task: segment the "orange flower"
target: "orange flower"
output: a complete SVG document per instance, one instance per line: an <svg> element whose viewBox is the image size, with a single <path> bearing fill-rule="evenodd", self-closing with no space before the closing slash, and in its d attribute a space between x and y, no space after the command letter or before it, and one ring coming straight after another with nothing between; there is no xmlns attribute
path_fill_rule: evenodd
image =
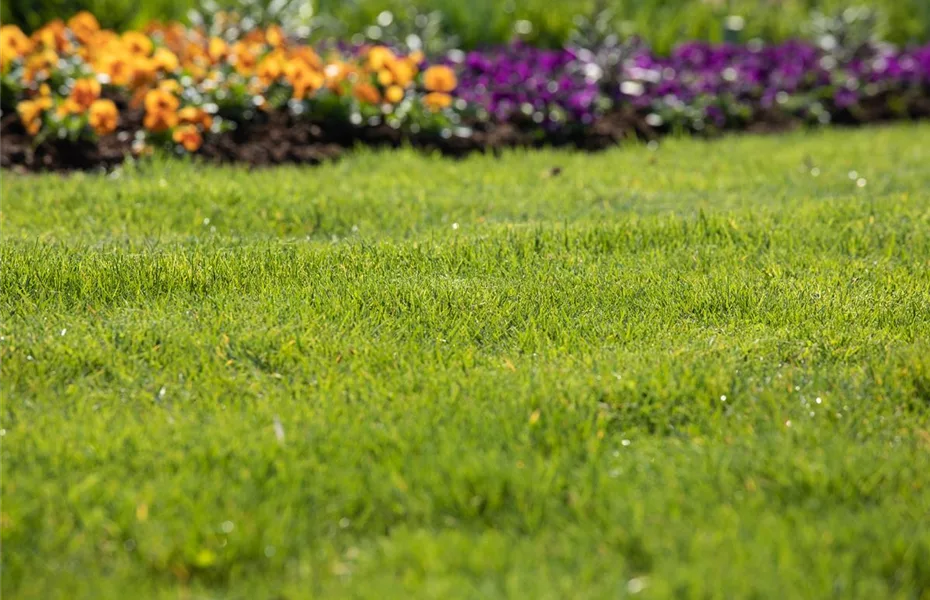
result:
<svg viewBox="0 0 930 600"><path fill-rule="evenodd" d="M418 50L413 52L412 52L406 57L410 64L414 67L418 67L420 63L422 63L425 57L424 53Z"/></svg>
<svg viewBox="0 0 930 600"><path fill-rule="evenodd" d="M76 81L72 90L70 97L82 110L88 108L99 98L101 91L101 84L94 78L84 78Z"/></svg>
<svg viewBox="0 0 930 600"><path fill-rule="evenodd" d="M373 46L368 53L368 67L373 71L378 71L388 67L395 62L396 58L394 54L389 48L382 46Z"/></svg>
<svg viewBox="0 0 930 600"><path fill-rule="evenodd" d="M105 99L95 101L90 105L89 112L89 123L97 135L104 135L114 132L117 126L119 118L119 114L115 104L111 100Z"/></svg>
<svg viewBox="0 0 930 600"><path fill-rule="evenodd" d="M181 109L178 113L179 121L184 124L201 125L204 129L208 129L212 126L213 120L212 116L202 109L197 107L189 106Z"/></svg>
<svg viewBox="0 0 930 600"><path fill-rule="evenodd" d="M179 65L179 59L171 50L162 47L156 49L153 58L154 63L157 69L166 72L172 72L178 69Z"/></svg>
<svg viewBox="0 0 930 600"><path fill-rule="evenodd" d="M174 51L178 51L183 44L188 34L187 29L182 24L175 22L160 26L158 30L162 37L163 43L168 47Z"/></svg>
<svg viewBox="0 0 930 600"><path fill-rule="evenodd" d="M26 60L23 78L25 82L32 82L39 78L44 78L49 74L53 67L57 65L59 58L56 52L50 49L45 49L43 51L29 55Z"/></svg>
<svg viewBox="0 0 930 600"><path fill-rule="evenodd" d="M103 55L114 52L123 53L126 51L120 42L118 37L114 32L107 30L100 30L91 35L90 39L86 41L84 46L78 49L78 53L88 62L99 62Z"/></svg>
<svg viewBox="0 0 930 600"><path fill-rule="evenodd" d="M301 60L314 69L320 71L323 69L323 65L319 55L308 46L300 46L290 51L289 56L290 60Z"/></svg>
<svg viewBox="0 0 930 600"><path fill-rule="evenodd" d="M366 82L362 82L355 85L353 89L353 96L361 102L372 104L378 104L381 100L380 94L378 91L372 84Z"/></svg>
<svg viewBox="0 0 930 600"><path fill-rule="evenodd" d="M157 88L147 92L144 101L145 109L147 113L164 113L168 112L172 113L176 112L179 106L179 99L167 90Z"/></svg>
<svg viewBox="0 0 930 600"><path fill-rule="evenodd" d="M91 45L102 48L110 44L114 44L114 47L119 44L119 37L117 33L109 30L100 30L93 35L89 43Z"/></svg>
<svg viewBox="0 0 930 600"><path fill-rule="evenodd" d="M275 81L283 73L283 58L277 53L272 53L262 60L256 71L256 75L265 85L269 85Z"/></svg>
<svg viewBox="0 0 930 600"><path fill-rule="evenodd" d="M318 71L312 68L302 60L290 60L285 66L284 73L288 83L294 88L293 97L296 99L303 99L310 93L314 92L321 88L325 81L323 75Z"/></svg>
<svg viewBox="0 0 930 600"><path fill-rule="evenodd" d="M33 43L16 25L5 25L0 28L0 62L4 66L14 59L22 57L31 52L33 48Z"/></svg>
<svg viewBox="0 0 930 600"><path fill-rule="evenodd" d="M457 85L457 79L455 74L449 66L440 65L436 65L427 69L424 73L424 84L427 90L434 92L448 93L454 91Z"/></svg>
<svg viewBox="0 0 930 600"><path fill-rule="evenodd" d="M161 132L172 128L178 124L177 110L179 105L179 99L167 90L156 88L147 92L144 99L144 104L146 112L143 123L145 128L154 132Z"/></svg>
<svg viewBox="0 0 930 600"><path fill-rule="evenodd" d="M41 127L42 115L47 108L42 102L35 100L23 100L17 106L17 111L26 130L31 135L36 135Z"/></svg>
<svg viewBox="0 0 930 600"><path fill-rule="evenodd" d="M58 52L65 52L70 50L71 45L66 34L64 22L59 19L55 19L33 33L32 40L37 44Z"/></svg>
<svg viewBox="0 0 930 600"><path fill-rule="evenodd" d="M180 144L189 152L194 152L200 148L203 142L202 137L199 131L194 125L186 124L178 127L172 134L172 138L175 142Z"/></svg>
<svg viewBox="0 0 930 600"><path fill-rule="evenodd" d="M260 29L256 28L249 31L242 37L242 41L247 44L252 45L260 45L265 43L265 37L264 32Z"/></svg>
<svg viewBox="0 0 930 600"><path fill-rule="evenodd" d="M134 31L128 31L122 35L121 39L127 50L131 54L139 56L148 56L151 52L153 48L153 43L149 37L142 33Z"/></svg>
<svg viewBox="0 0 930 600"><path fill-rule="evenodd" d="M231 51L231 57L234 61L236 71L241 75L246 76L250 76L254 70L257 62L257 59L252 47L245 43L240 41L235 43Z"/></svg>
<svg viewBox="0 0 930 600"><path fill-rule="evenodd" d="M405 94L404 89L396 85L391 85L385 92L385 99L389 102L393 104L397 104L404 98Z"/></svg>
<svg viewBox="0 0 930 600"><path fill-rule="evenodd" d="M132 78L131 85L135 87L146 85L154 81L156 77L158 65L153 59L141 56L136 56L132 62Z"/></svg>
<svg viewBox="0 0 930 600"><path fill-rule="evenodd" d="M68 20L67 25L82 44L86 44L92 40L100 29L99 21L88 11L81 11L73 16Z"/></svg>
<svg viewBox="0 0 930 600"><path fill-rule="evenodd" d="M144 127L150 131L157 133L166 131L176 126L178 122L178 118L177 113L171 112L165 112L151 113L147 112L143 120Z"/></svg>
<svg viewBox="0 0 930 600"><path fill-rule="evenodd" d="M450 106L452 102L452 97L448 94L440 92L432 92L423 97L423 101L427 108L434 112Z"/></svg>
<svg viewBox="0 0 930 600"><path fill-rule="evenodd" d="M129 85L133 80L135 73L133 66L130 61L128 56L115 54L111 54L104 57L98 67L98 71L108 76L112 84L122 86Z"/></svg>

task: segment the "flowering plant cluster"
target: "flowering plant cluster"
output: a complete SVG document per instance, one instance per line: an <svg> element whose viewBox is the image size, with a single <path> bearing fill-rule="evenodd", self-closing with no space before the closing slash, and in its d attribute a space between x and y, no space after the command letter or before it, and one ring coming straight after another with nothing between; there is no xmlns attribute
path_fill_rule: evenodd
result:
<svg viewBox="0 0 930 600"><path fill-rule="evenodd" d="M94 16L84 11L65 21L54 21L28 36L14 26L0 26L0 104L5 113L14 110L36 145L47 139L92 140L116 133L133 138L133 152L159 144L183 152L197 152L208 138L260 119L263 113L281 113L329 126L387 126L414 140L425 133L436 138L462 137L503 124L543 140L585 137L612 116L621 115L654 132L744 129L757 124L859 122L896 117L930 116L930 44L904 51L869 39L848 49L826 35L820 44L794 41L774 45L683 43L668 56L659 56L635 40L580 44L556 51L518 44L469 52L454 50L435 57L385 46L333 44L314 48L291 38L278 26L248 29L214 24L208 29L163 23L120 34L100 28Z"/></svg>
<svg viewBox="0 0 930 600"><path fill-rule="evenodd" d="M454 67L460 79L459 96L494 119L546 130L588 126L612 111L621 108L633 108L651 128L695 131L744 127L762 119L799 120L822 124L835 120L868 121L877 108L882 118L907 115L918 104L925 112L930 98L930 45L903 52L886 45L874 44L850 57L803 42L795 41L774 45L685 43L663 58L638 45L618 49L619 59L606 61L596 49L541 50L522 45L450 55L444 62Z"/></svg>
<svg viewBox="0 0 930 600"><path fill-rule="evenodd" d="M207 135L220 133L254 117L258 111L286 110L320 120L344 120L355 125L388 123L393 128L443 129L459 121L453 97L458 82L453 70L440 64L422 70L423 56L419 53L400 55L383 46L369 47L350 57L333 52L321 57L312 47L291 41L278 26L253 30L233 40L176 24L153 24L144 31L115 32L101 29L94 15L83 11L66 22L54 21L28 36L11 24L0 28L0 99L5 110L14 106L27 132L38 141L48 138L91 139L116 132L124 113L142 112L141 126L134 134L141 149L155 141L194 153Z"/></svg>

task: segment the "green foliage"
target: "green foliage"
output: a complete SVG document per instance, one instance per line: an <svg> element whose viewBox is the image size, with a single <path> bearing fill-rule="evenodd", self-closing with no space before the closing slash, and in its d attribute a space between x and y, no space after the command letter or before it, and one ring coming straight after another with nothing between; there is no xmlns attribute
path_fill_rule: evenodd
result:
<svg viewBox="0 0 930 600"><path fill-rule="evenodd" d="M313 4L300 0L201 0L198 4L187 13L188 20L192 25L202 27L214 35L222 35L224 29L229 29L229 26L220 26L215 21L216 15L233 12L240 21L241 29L247 31L257 26L262 27L278 25L289 31L300 31L310 24L313 13ZM235 39L240 35L234 31L229 31L229 39Z"/></svg>
<svg viewBox="0 0 930 600"><path fill-rule="evenodd" d="M191 0L146 0L142 2L134 0L45 0L38 2L27 0L4 0L0 5L0 22L20 25L25 31L31 31L56 18L66 19L82 10L88 10L95 15L103 27L124 30L147 22L154 19L165 20L183 19L186 13L191 7Z"/></svg>
<svg viewBox="0 0 930 600"><path fill-rule="evenodd" d="M283 20L313 36L365 34L384 10L392 12L391 28L407 33L428 29L432 40L458 40L464 48L507 42L515 37L546 46L561 46L570 36L576 16L593 17L600 6L608 7L622 24L622 30L637 33L662 53L686 39L721 41L728 35L744 40L758 37L772 42L803 35L813 13L837 15L848 9L858 10L857 3L846 0L788 0L770 1L748 0L576 0L560 3L543 0L370 0L317 0L312 4L295 0L215 0L203 5L194 0L155 0L141 3L127 0L62 0L37 4L24 0L10 0L0 5L0 21L23 24L29 30L54 17L67 17L81 9L92 10L105 26L123 28L153 19L182 19L194 12L207 22L217 9L235 9L260 21ZM871 0L861 7L874 13L881 24L875 32L893 43L923 42L930 38L930 3L923 0ZM727 15L738 15L744 20L740 29L726 33L724 25Z"/></svg>
<svg viewBox="0 0 930 600"><path fill-rule="evenodd" d="M930 179L927 125L717 140L667 140L656 150L631 145L595 155L549 151L445 160L409 152L355 154L334 165L253 171L158 160L124 168L118 175L22 176L4 172L0 284L3 590L14 598L411 598L607 598L639 591L650 597L919 598L930 586L930 533L921 521L930 513Z"/></svg>
<svg viewBox="0 0 930 600"><path fill-rule="evenodd" d="M869 46L881 41L881 36L877 33L880 29L880 14L865 7L856 9L846 9L838 13L827 15L820 13L814 13L808 26L808 36L822 49L840 61L848 62L858 55L862 57L867 54Z"/></svg>

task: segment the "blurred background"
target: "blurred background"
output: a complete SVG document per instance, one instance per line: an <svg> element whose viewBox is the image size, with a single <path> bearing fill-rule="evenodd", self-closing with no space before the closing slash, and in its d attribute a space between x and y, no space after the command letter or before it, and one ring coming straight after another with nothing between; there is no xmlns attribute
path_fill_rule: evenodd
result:
<svg viewBox="0 0 930 600"><path fill-rule="evenodd" d="M190 0L4 0L0 9L0 21L31 31L52 19L68 17L83 9L96 15L104 27L121 30L140 26L151 21L175 21L207 25L221 12L234 12L253 25L280 24L297 36L313 41L335 38L356 41L404 42L413 34L425 50L435 52L455 47L472 49L521 39L540 47L560 47L579 31L598 29L602 34L613 33L622 37L637 35L659 53L667 53L681 40L777 42L792 38L810 37L810 29L839 22L869 29L868 34L902 46L930 40L930 0L722 0L469 0Z"/></svg>

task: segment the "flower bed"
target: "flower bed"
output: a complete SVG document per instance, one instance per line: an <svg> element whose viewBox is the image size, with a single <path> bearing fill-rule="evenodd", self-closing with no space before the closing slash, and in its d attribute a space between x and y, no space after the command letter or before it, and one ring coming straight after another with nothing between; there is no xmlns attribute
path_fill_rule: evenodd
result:
<svg viewBox="0 0 930 600"><path fill-rule="evenodd" d="M256 29L231 40L172 23L119 34L100 28L92 14L80 13L66 22L52 22L28 37L12 25L0 28L1 165L39 169L108 166L159 147L218 160L235 160L259 164L317 161L336 156L353 144L415 144L454 153L517 145L571 144L585 148L599 148L629 136L651 137L675 130L700 133L788 127L799 124L854 123L930 116L930 45L903 52L877 43L853 49L825 49L804 43L728 45L684 44L664 58L635 43L609 48L543 50L517 45L432 58L375 45L321 51L287 38L280 28Z"/></svg>

